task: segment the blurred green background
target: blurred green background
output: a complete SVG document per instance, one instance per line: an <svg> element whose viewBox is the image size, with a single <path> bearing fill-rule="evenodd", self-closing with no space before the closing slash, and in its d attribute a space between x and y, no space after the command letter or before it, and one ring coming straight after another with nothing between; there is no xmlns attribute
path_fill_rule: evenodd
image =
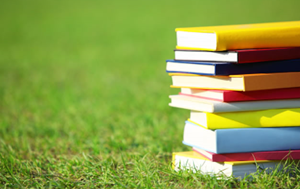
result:
<svg viewBox="0 0 300 189"><path fill-rule="evenodd" d="M180 151L189 149L181 144L184 122L190 111L168 107L169 100L168 95L177 93L179 89L170 89L171 80L165 72L165 60L174 58L173 51L176 41L174 28L179 27L221 25L300 20L299 8L300 2L296 0L275 1L267 0L235 1L231 0L223 1L194 0L128 1L98 1L94 0L84 1L65 1L51 0L41 1L23 0L9 1L2 0L0 7L0 151L1 155L0 172L5 182L19 182L24 184L27 177L22 163L32 163L30 170L39 167L47 174L69 174L65 166L58 167L59 163L68 166L68 162L75 158L81 160L84 154L99 158L99 162L109 157L119 160L120 155L137 155L138 160L148 154L146 159L168 167L172 151ZM40 161L41 165L33 164ZM50 162L47 158L53 158Z"/></svg>

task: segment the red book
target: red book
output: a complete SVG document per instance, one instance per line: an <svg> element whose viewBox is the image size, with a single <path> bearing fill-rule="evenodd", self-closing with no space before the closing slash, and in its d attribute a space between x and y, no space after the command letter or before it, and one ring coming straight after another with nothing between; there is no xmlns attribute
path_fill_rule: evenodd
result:
<svg viewBox="0 0 300 189"><path fill-rule="evenodd" d="M300 98L300 88L295 88L273 89L269 90L249 91L244 92L242 91L218 90L199 89L187 88L181 88L181 93L178 94L182 95L186 95L200 98L214 100L224 102L248 101L268 100L287 99Z"/></svg>
<svg viewBox="0 0 300 189"><path fill-rule="evenodd" d="M292 159L300 159L300 150L280 151L266 151L262 152L242 153L236 153L218 154L206 151L201 149L195 148L193 148L194 151L202 155L207 158L211 161L214 162L243 161L267 160L273 160Z"/></svg>
<svg viewBox="0 0 300 189"><path fill-rule="evenodd" d="M175 60L196 61L219 61L223 62L244 63L261 62L270 61L283 60L296 59L300 58L300 47L291 47L287 48L279 48L257 49L248 49L229 51L210 51L188 50L184 50L178 49L174 50L175 52Z"/></svg>

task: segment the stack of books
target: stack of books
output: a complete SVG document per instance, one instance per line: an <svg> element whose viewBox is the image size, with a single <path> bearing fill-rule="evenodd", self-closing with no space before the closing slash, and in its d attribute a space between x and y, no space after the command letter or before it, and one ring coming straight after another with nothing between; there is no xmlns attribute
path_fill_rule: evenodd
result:
<svg viewBox="0 0 300 189"><path fill-rule="evenodd" d="M197 170L207 174L243 177L262 169L267 172L276 169L281 169L283 164L295 162L300 158L300 20L290 22L282 22L242 25L184 28L176 28L177 44L174 60L167 60L167 71L172 78L172 87L181 89L179 95L170 95L171 101L169 106L191 110L190 116L185 123L183 142L186 145L191 146L193 151L173 153L173 163L174 169L188 169Z"/></svg>

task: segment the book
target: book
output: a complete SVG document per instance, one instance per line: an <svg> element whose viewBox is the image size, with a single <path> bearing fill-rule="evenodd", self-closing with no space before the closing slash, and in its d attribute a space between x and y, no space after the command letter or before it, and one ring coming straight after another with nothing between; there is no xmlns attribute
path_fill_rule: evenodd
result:
<svg viewBox="0 0 300 189"><path fill-rule="evenodd" d="M213 162L219 162L244 161L248 161L269 160L279 160L292 159L296 160L300 159L300 150L296 150L276 151L266 151L262 152L242 153L238 153L218 154L210 152L197 148L193 148L193 150L203 156L209 160Z"/></svg>
<svg viewBox="0 0 300 189"><path fill-rule="evenodd" d="M224 102L250 101L266 100L287 99L300 98L300 88L295 88L273 89L269 90L249 91L244 92L242 91L218 90L201 89L185 88L181 88L181 92L178 94L183 95L185 95L206 99L214 100Z"/></svg>
<svg viewBox="0 0 300 189"><path fill-rule="evenodd" d="M223 102L205 99L183 95L170 95L171 102L169 104L170 106L180 108L197 111L201 111L214 113L223 112L234 112L249 111L260 110L273 109L294 108L300 108L300 99L291 99L273 100L251 101L229 102Z"/></svg>
<svg viewBox="0 0 300 189"><path fill-rule="evenodd" d="M222 62L243 63L261 62L270 61L284 60L293 59L300 59L300 47L288 47L286 48L279 48L257 49L243 49L228 51L208 51L192 50L176 49L174 50L175 54L175 60L190 61L218 61Z"/></svg>
<svg viewBox="0 0 300 189"><path fill-rule="evenodd" d="M212 113L195 111L191 111L189 121L207 129L221 129L244 128L267 127L285 127L300 126L300 108L293 108L289 109L270 109L254 111L231 112L219 113Z"/></svg>
<svg viewBox="0 0 300 189"><path fill-rule="evenodd" d="M213 162L201 155L196 152L192 151L187 151L185 152L174 152L172 155L172 161L173 169L177 171L182 170L191 170L194 172L199 171L203 174L207 174L213 176L217 176L222 178L231 177L231 176L242 179L246 176L256 173L258 173L263 170L267 173L271 173L273 171L281 171L284 165L289 165L289 162L285 161L281 162L279 161L261 160L253 161L249 161Z"/></svg>
<svg viewBox="0 0 300 189"><path fill-rule="evenodd" d="M252 24L232 25L216 26L200 27L178 28L175 29L177 37L177 49L193 49L198 50L221 51L239 49L249 49L266 48L289 47L296 47L300 46L300 21L290 21L288 22L280 22L264 23Z"/></svg>
<svg viewBox="0 0 300 189"><path fill-rule="evenodd" d="M185 61L167 60L166 71L170 73L187 73L205 75L233 75L242 74L265 73L288 72L296 72L300 71L300 59L293 59L291 60L274 61L240 64L236 64L228 62L195 62Z"/></svg>
<svg viewBox="0 0 300 189"><path fill-rule="evenodd" d="M232 75L226 76L206 76L194 74L170 73L169 74L172 78L172 87L177 88L189 88L212 89L230 90L241 91L250 91L263 90L285 88L293 88L300 87L300 72L284 72L282 73L253 74Z"/></svg>
<svg viewBox="0 0 300 189"><path fill-rule="evenodd" d="M185 127L184 129L183 144L193 147L201 149L218 154L251 152L266 151L294 150L300 150L300 127L288 127L266 128L254 128L232 129L222 129L212 130L206 129L190 122L186 121Z"/></svg>

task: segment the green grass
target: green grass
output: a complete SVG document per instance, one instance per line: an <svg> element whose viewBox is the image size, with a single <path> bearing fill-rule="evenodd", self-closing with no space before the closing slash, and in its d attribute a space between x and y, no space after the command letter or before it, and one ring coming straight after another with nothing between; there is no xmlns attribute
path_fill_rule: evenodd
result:
<svg viewBox="0 0 300 189"><path fill-rule="evenodd" d="M272 175L262 174L253 178L240 181L232 179L228 180L219 180L214 177L186 171L176 172L171 169L171 152L191 149L181 144L184 122L190 112L186 110L182 110L168 107L168 95L179 92L169 88L171 81L165 71L165 60L174 57L175 37L174 28L179 27L217 25L296 20L300 20L298 1L231 1L192 1L132 1L28 1L2 1L0 8L0 164L0 187L13 188L51 188L55 187L68 188L94 187L163 188L229 188L233 187L282 188L299 188L299 170L293 170L294 176L282 173L276 173Z"/></svg>

